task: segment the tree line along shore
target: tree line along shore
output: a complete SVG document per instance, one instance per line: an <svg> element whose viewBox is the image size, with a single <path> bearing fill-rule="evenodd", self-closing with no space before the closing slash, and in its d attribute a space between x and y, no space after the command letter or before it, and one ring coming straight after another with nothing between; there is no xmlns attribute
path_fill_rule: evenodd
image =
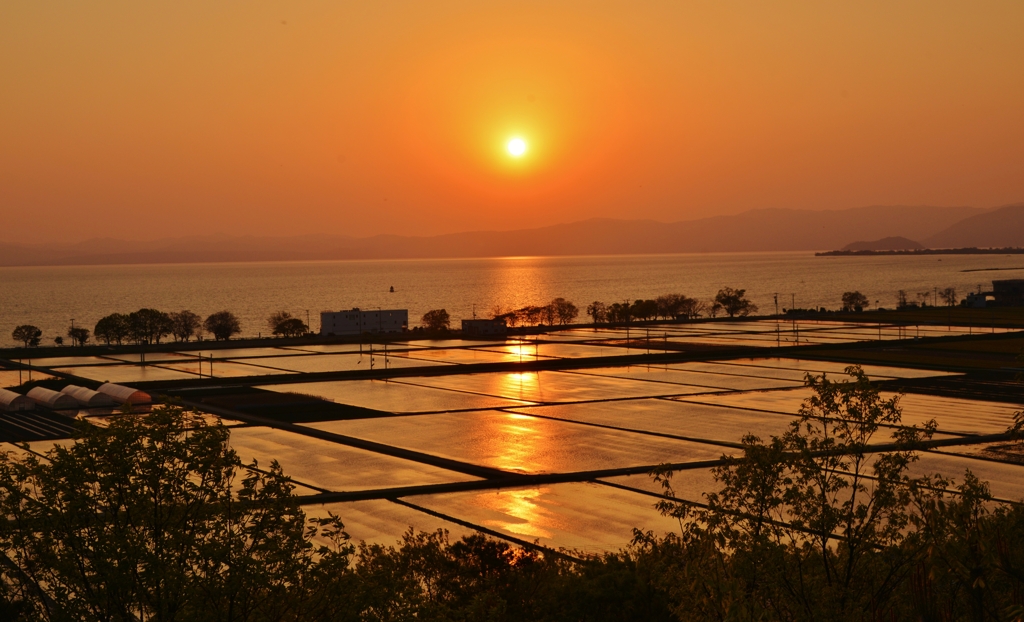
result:
<svg viewBox="0 0 1024 622"><path fill-rule="evenodd" d="M209 333L216 341L228 340L242 332L241 322L233 312L226 310L215 312L204 318L189 310L165 312L147 307L128 313L113 313L101 318L92 329L71 324L65 335L53 336L55 346L63 346L67 337L71 346L84 346L92 340L109 345L159 345L164 339L171 338L176 342L185 343ZM585 312L593 324L624 324L636 321L669 320L693 320L701 318L746 317L758 313L758 306L747 298L746 290L724 287L711 299L706 301L681 294L665 294L655 298L609 303L595 301L585 306ZM548 326L566 326L574 323L580 315L580 309L571 301L559 297L544 305L530 305L513 309L493 308L490 317L511 327ZM956 288L949 287L916 294L916 300L905 290L899 290L896 306L898 310L923 308L937 305L940 298L945 306L955 306L959 300ZM310 326L287 311L276 311L269 316L266 325L270 336L293 338L310 334ZM451 317L446 309L432 309L423 314L420 325L412 329L430 332L451 331ZM12 330L12 339L26 347L39 347L43 340L43 331L33 324L22 324ZM843 312L861 312L871 305L869 298L857 290L842 293L839 310ZM784 309L783 313L822 312L826 309Z"/></svg>

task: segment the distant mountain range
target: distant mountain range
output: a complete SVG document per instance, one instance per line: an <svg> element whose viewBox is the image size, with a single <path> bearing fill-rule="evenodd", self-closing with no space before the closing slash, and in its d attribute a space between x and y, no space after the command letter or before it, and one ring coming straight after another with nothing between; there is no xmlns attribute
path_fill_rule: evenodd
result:
<svg viewBox="0 0 1024 622"><path fill-rule="evenodd" d="M760 209L733 215L667 223L648 220L597 219L530 229L467 232L425 237L384 235L361 238L327 234L282 237L231 236L223 234L143 241L112 239L94 239L71 245L20 246L0 243L0 266L129 264L358 259L440 258L725 252L754 251L809 251L838 249L857 241L896 237L919 242L926 247L963 247L1024 246L1024 203L995 209L963 207L877 206L830 211Z"/></svg>

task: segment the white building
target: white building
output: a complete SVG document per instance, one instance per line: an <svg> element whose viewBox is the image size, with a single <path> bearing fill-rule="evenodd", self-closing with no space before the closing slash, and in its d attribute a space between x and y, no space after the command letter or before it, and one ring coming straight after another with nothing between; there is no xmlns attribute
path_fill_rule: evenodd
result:
<svg viewBox="0 0 1024 622"><path fill-rule="evenodd" d="M321 319L320 332L321 336L334 335L352 335L366 333L402 332L408 329L408 310L369 310L365 311L358 308L354 308L350 310L335 312L320 312Z"/></svg>

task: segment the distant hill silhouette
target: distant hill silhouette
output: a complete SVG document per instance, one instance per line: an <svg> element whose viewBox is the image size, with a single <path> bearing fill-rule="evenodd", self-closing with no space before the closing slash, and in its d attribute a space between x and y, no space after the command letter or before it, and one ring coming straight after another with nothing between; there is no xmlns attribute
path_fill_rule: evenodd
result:
<svg viewBox="0 0 1024 622"><path fill-rule="evenodd" d="M843 251L880 251L903 250L915 250L925 248L919 243L904 237L887 237L882 239L873 241L860 241L849 244L842 248Z"/></svg>
<svg viewBox="0 0 1024 622"><path fill-rule="evenodd" d="M969 217L948 227L934 235L926 237L921 241L929 248L1001 247L1024 247L1024 204L1013 204Z"/></svg>
<svg viewBox="0 0 1024 622"><path fill-rule="evenodd" d="M686 253L758 251L810 251L842 248L854 240L872 240L895 236L923 241L957 229L959 222L990 222L984 218L997 212L968 207L874 206L843 210L825 211L782 209L760 209L733 215L667 223L648 220L596 219L544 227L511 231L477 231L425 237L384 235L361 238L339 235L321 234L286 237L237 236L219 234L150 241L95 239L71 245L31 246L0 245L0 265L75 265L357 259L494 257L506 256Z"/></svg>

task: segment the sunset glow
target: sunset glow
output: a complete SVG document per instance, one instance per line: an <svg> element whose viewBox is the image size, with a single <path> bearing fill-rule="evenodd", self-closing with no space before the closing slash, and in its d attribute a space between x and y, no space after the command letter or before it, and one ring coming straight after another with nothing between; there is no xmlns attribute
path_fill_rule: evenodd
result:
<svg viewBox="0 0 1024 622"><path fill-rule="evenodd" d="M0 72L7 78L0 114L0 175L5 221L0 237L12 242L140 235L146 238L220 232L244 235L297 235L306 233L432 235L458 231L536 227L595 218L639 218L671 222L771 207L820 210L875 205L995 206L1020 201L1024 110L1024 3L997 2L984 12L965 4L897 4L881 20L872 5L797 2L782 9L759 4L605 3L583 9L556 3L522 5L466 2L390 7L304 0L292 4L208 4L190 0L179 3L130 3L102 12L72 2L53 13L39 3L4 3L0 10Z"/></svg>
<svg viewBox="0 0 1024 622"><path fill-rule="evenodd" d="M507 145L507 150L510 155L517 158L525 154L527 150L527 143L522 139L517 137L510 140Z"/></svg>

